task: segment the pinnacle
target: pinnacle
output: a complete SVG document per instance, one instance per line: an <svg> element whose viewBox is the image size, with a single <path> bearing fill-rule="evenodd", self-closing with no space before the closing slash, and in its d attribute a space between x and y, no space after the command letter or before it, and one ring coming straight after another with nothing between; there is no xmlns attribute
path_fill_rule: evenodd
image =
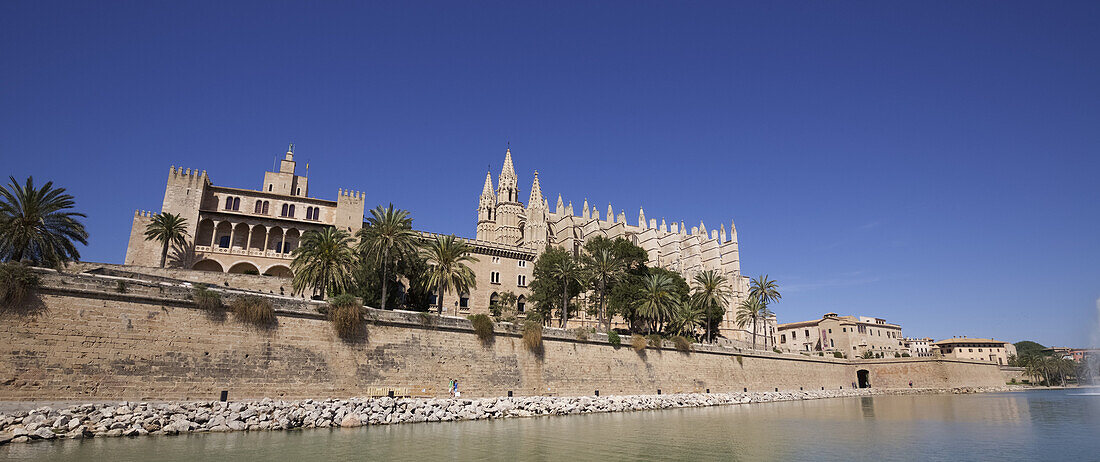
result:
<svg viewBox="0 0 1100 462"><path fill-rule="evenodd" d="M487 172L485 182L483 187L482 196L492 197L494 194L492 185L491 174L490 172Z"/></svg>
<svg viewBox="0 0 1100 462"><path fill-rule="evenodd" d="M534 173L534 178L528 202L528 206L533 206L537 207L542 205L544 201L538 176L537 169Z"/></svg>

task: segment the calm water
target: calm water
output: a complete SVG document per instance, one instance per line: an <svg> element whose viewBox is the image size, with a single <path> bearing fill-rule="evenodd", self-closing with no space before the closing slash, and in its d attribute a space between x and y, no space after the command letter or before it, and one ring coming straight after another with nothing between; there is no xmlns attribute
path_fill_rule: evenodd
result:
<svg viewBox="0 0 1100 462"><path fill-rule="evenodd" d="M0 459L48 461L294 461L359 459L432 461L439 460L836 460L1100 460L1100 394L1086 395L1082 390L965 395L883 396L612 414L450 423L428 423L348 429L189 435L172 437L114 438L0 446Z"/></svg>

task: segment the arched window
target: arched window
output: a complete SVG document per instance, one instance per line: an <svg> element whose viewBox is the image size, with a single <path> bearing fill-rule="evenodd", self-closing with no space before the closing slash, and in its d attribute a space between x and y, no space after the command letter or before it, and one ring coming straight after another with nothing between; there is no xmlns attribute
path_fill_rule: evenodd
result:
<svg viewBox="0 0 1100 462"><path fill-rule="evenodd" d="M289 205L284 203L283 205L282 205L280 217L284 217L288 216Z"/></svg>
<svg viewBox="0 0 1100 462"><path fill-rule="evenodd" d="M233 199L233 210L238 211L239 211L240 205L240 199L239 197Z"/></svg>
<svg viewBox="0 0 1100 462"><path fill-rule="evenodd" d="M526 297L522 295L518 298L518 299L516 303L516 309L518 313L524 313L525 311Z"/></svg>
<svg viewBox="0 0 1100 462"><path fill-rule="evenodd" d="M262 208L263 204L262 201L258 200L255 202L254 213L258 214L262 213Z"/></svg>
<svg viewBox="0 0 1100 462"><path fill-rule="evenodd" d="M286 216L293 218L295 215L295 207L293 204L289 206L289 207L288 215Z"/></svg>
<svg viewBox="0 0 1100 462"><path fill-rule="evenodd" d="M226 197L225 207L226 211L232 209L233 202L233 198L231 197Z"/></svg>
<svg viewBox="0 0 1100 462"><path fill-rule="evenodd" d="M301 188L296 188L295 196L296 195L301 195Z"/></svg>
<svg viewBox="0 0 1100 462"><path fill-rule="evenodd" d="M264 201L262 205L262 214L267 215L269 212L269 201Z"/></svg>
<svg viewBox="0 0 1100 462"><path fill-rule="evenodd" d="M272 191L273 188L273 184L269 184L269 191Z"/></svg>
<svg viewBox="0 0 1100 462"><path fill-rule="evenodd" d="M312 220L313 216L313 207L307 207L306 212L306 217L304 217L308 220Z"/></svg>

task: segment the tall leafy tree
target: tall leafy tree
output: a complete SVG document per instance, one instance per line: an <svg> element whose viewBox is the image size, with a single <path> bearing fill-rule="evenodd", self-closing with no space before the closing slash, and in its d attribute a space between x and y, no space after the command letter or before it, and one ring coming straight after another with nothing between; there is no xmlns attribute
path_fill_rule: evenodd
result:
<svg viewBox="0 0 1100 462"><path fill-rule="evenodd" d="M166 212L162 212L153 216L147 225L144 234L145 240L161 242L162 248L160 263L161 268L165 267L170 246L186 247L188 234L186 219L179 215Z"/></svg>
<svg viewBox="0 0 1100 462"><path fill-rule="evenodd" d="M655 272L644 279L642 287L638 294L637 303L637 314L648 321L652 332L657 332L665 321L671 318L672 313L680 304L682 300L677 290L675 280L665 273Z"/></svg>
<svg viewBox="0 0 1100 462"><path fill-rule="evenodd" d="M729 303L730 293L728 286L728 279L717 270L706 270L696 274L693 279L694 285L690 303L702 312L705 319L706 337L708 342L713 341L712 332L712 319Z"/></svg>
<svg viewBox="0 0 1100 462"><path fill-rule="evenodd" d="M778 301L781 297L777 281L771 279L765 274L758 277L750 281L748 297L757 299L763 305L764 319L773 313L766 307L770 304ZM764 347L767 348L767 343L768 335L764 335ZM766 322L765 329L767 329Z"/></svg>
<svg viewBox="0 0 1100 462"><path fill-rule="evenodd" d="M563 303L567 304L579 294L581 289L579 284L564 284L558 275L560 268L564 265L568 265L567 260L573 259L572 253L560 247L550 245L540 254L534 264L532 281L529 285L530 293L529 300L534 306L537 317L547 324L551 323L553 311L560 308ZM529 313L528 319L532 318Z"/></svg>
<svg viewBox="0 0 1100 462"><path fill-rule="evenodd" d="M591 272L593 268L586 262L593 280L593 288L600 297L599 301L603 308L605 321L609 329L615 314L619 315L633 327L639 320L634 315L635 297L642 285L642 281L650 272L646 265L649 254L642 248L623 238L608 239L601 236L595 236L585 242L584 251L586 256L594 256L606 249L610 251L612 257L618 261L619 270L614 272L614 277L607 278L601 291L599 286L600 282L599 271Z"/></svg>
<svg viewBox="0 0 1100 462"><path fill-rule="evenodd" d="M401 259L416 252L417 236L412 227L412 220L406 210L395 209L392 203L386 208L379 206L372 209L364 227L357 234L360 240L359 249L365 259L375 262L382 270L380 302L381 309L386 309L388 295L389 269Z"/></svg>
<svg viewBox="0 0 1100 462"><path fill-rule="evenodd" d="M562 293L561 304L561 317L560 326L566 329L569 315L568 303L571 298L570 293L571 286L582 287L585 279L583 270L572 255L567 255L566 258L560 259L550 269L550 275L556 279L561 286Z"/></svg>
<svg viewBox="0 0 1100 462"><path fill-rule="evenodd" d="M300 246L292 252L293 259L291 266L294 273L292 283L295 293L303 293L309 287L315 294L325 298L328 294L337 294L345 292L353 281L353 273L357 265L356 253L352 247L353 239L347 232L333 227L327 227L319 231L308 231L303 235Z"/></svg>
<svg viewBox="0 0 1100 462"><path fill-rule="evenodd" d="M473 249L465 242L452 235L448 236L439 235L421 250L428 264L427 284L437 289L437 304L439 313L443 314L443 296L448 291L453 291L459 294L466 293L471 289L476 287L476 276L468 265L479 260L469 254ZM457 306L454 314L457 315Z"/></svg>
<svg viewBox="0 0 1100 462"><path fill-rule="evenodd" d="M605 330L610 330L611 320L606 309L606 302L609 285L614 282L622 275L626 268L624 261L616 256L611 248L601 248L591 252L585 252L583 259L584 268L591 278L598 300L598 319L602 327L606 324Z"/></svg>
<svg viewBox="0 0 1100 462"><path fill-rule="evenodd" d="M72 211L75 205L74 197L66 193L64 188L54 188L52 182L48 182L39 188L35 187L32 176L27 178L24 185L20 185L13 177L9 177L10 182L6 188L0 189L0 261L27 261L38 266L57 267L68 261L79 260L80 256L75 243L86 245L88 235L79 219L86 218L84 214Z"/></svg>

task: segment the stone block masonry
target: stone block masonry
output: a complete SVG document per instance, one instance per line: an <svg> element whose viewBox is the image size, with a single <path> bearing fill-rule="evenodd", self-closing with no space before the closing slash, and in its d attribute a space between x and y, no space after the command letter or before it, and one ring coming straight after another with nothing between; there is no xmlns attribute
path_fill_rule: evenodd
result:
<svg viewBox="0 0 1100 462"><path fill-rule="evenodd" d="M279 321L275 329L259 330L228 318L220 319L194 307L189 299L190 289L163 283L132 283L120 294L112 277L45 272L39 296L43 309L36 314L2 316L0 327L0 400L214 400L225 389L232 399L294 399L363 396L370 387L405 388L414 395L445 396L448 380L457 379L463 396L480 397L544 395L559 396L650 394L660 393L797 391L851 389L859 370L867 369L873 387L906 387L910 379L920 388L994 386L1005 383L996 365L974 361L919 358L858 361L764 353L698 345L688 354L668 348L641 351L610 346L601 334L582 342L571 332L546 328L541 353L528 351L518 331L499 324L493 341L484 345L473 333L468 320L412 313L371 311L365 339L352 344L339 339L318 309L324 304L273 296Z"/></svg>

